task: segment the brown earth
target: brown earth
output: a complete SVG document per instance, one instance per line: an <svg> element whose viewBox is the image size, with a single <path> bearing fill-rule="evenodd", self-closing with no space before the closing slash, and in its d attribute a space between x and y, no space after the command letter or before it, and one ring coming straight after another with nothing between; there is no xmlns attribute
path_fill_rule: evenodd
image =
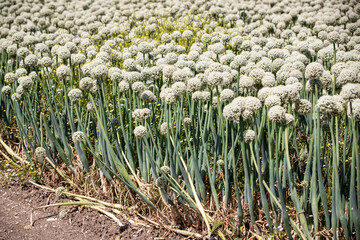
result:
<svg viewBox="0 0 360 240"><path fill-rule="evenodd" d="M67 240L75 239L79 240L124 239L139 239L143 240L158 239L183 239L185 238L165 229L161 229L150 226L145 222L141 221L135 216L131 219L124 215L115 215L125 226L121 227L111 219L97 211L87 207L71 206L52 207L33 211L33 227L30 227L30 216L33 209L44 205L62 202L69 202L71 199L58 199L54 194L38 188L28 182L20 184L6 185L4 184L0 185L0 240ZM59 214L63 209L68 212L64 219L60 219Z"/></svg>

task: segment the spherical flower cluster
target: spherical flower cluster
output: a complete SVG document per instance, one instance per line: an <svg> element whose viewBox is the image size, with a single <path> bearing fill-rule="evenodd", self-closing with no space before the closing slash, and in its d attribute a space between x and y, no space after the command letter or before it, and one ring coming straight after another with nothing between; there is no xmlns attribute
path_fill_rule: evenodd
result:
<svg viewBox="0 0 360 240"><path fill-rule="evenodd" d="M24 47L20 47L17 51L17 56L22 59L23 59L30 54L30 50L28 48Z"/></svg>
<svg viewBox="0 0 360 240"><path fill-rule="evenodd" d="M7 73L6 72L4 79L5 83L10 84L14 83L15 82L17 78L16 74L15 74L11 72Z"/></svg>
<svg viewBox="0 0 360 240"><path fill-rule="evenodd" d="M135 109L132 114L132 118L133 118L135 122L141 122L145 120L150 117L151 113L151 110L147 108L142 108L144 109Z"/></svg>
<svg viewBox="0 0 360 240"><path fill-rule="evenodd" d="M70 100L71 101L73 102L80 101L83 96L82 91L79 89L75 89L77 88L70 90L68 94L68 96Z"/></svg>
<svg viewBox="0 0 360 240"><path fill-rule="evenodd" d="M156 97L153 92L149 90L144 90L146 91L143 91L141 95L141 99L145 102L147 102L151 103L156 101Z"/></svg>
<svg viewBox="0 0 360 240"><path fill-rule="evenodd" d="M349 83L343 86L341 91L340 94L343 99L347 101L358 98L360 98L360 84L355 84Z"/></svg>
<svg viewBox="0 0 360 240"><path fill-rule="evenodd" d="M144 90L145 92L146 87L142 82L134 82L132 85L132 90L136 93L141 94Z"/></svg>
<svg viewBox="0 0 360 240"><path fill-rule="evenodd" d="M137 65L135 61L136 60L134 60L130 58L128 59L126 59L123 64L124 69L127 71L135 71L139 70L137 69Z"/></svg>
<svg viewBox="0 0 360 240"><path fill-rule="evenodd" d="M348 103L347 110L347 114L349 118L353 118L355 121L360 122L360 99L355 99L350 103Z"/></svg>
<svg viewBox="0 0 360 240"><path fill-rule="evenodd" d="M245 143L249 143L252 142L255 138L255 132L252 130L245 130L243 133L243 138L245 142Z"/></svg>
<svg viewBox="0 0 360 240"><path fill-rule="evenodd" d="M118 86L119 87L119 91L122 92L127 92L130 88L130 86L128 82L126 81L121 81Z"/></svg>
<svg viewBox="0 0 360 240"><path fill-rule="evenodd" d="M217 55L223 54L225 51L225 46L223 44L219 43L215 43L214 45L211 45L209 49L215 53Z"/></svg>
<svg viewBox="0 0 360 240"><path fill-rule="evenodd" d="M92 77L98 80L105 79L107 77L108 73L108 69L105 65L101 64L97 66L92 69L91 72Z"/></svg>
<svg viewBox="0 0 360 240"><path fill-rule="evenodd" d="M153 49L153 45L147 42L141 42L138 46L138 48L139 52L143 54L147 54L151 52Z"/></svg>
<svg viewBox="0 0 360 240"><path fill-rule="evenodd" d="M176 96L180 96L184 94L186 91L186 87L185 83L181 82L178 82L174 83L171 87L171 88L173 92Z"/></svg>
<svg viewBox="0 0 360 240"><path fill-rule="evenodd" d="M71 63L75 65L77 65L84 64L86 61L86 56L83 54L80 53L78 54L71 55Z"/></svg>
<svg viewBox="0 0 360 240"><path fill-rule="evenodd" d="M284 108L280 106L274 106L270 108L268 112L268 117L270 121L273 121L279 123L283 123L285 120L285 116L286 112Z"/></svg>
<svg viewBox="0 0 360 240"><path fill-rule="evenodd" d="M311 111L311 106L312 108L311 102L306 99L300 99L299 101L295 103L293 107L298 114L301 115L306 115L310 113Z"/></svg>
<svg viewBox="0 0 360 240"><path fill-rule="evenodd" d="M355 83L357 78L357 76L356 72L351 69L349 69L345 68L347 69L342 69L336 79L336 86L339 88L348 83Z"/></svg>
<svg viewBox="0 0 360 240"><path fill-rule="evenodd" d="M167 63L167 64L172 65L174 65L178 60L178 55L176 53L172 52L168 53L167 53L165 57L165 59Z"/></svg>
<svg viewBox="0 0 360 240"><path fill-rule="evenodd" d="M223 80L223 73L221 72L214 71L216 72L211 72L209 76L207 78L207 82L209 86L214 87L221 85L221 84Z"/></svg>
<svg viewBox="0 0 360 240"><path fill-rule="evenodd" d="M45 158L46 156L46 150L42 147L37 147L35 150L35 156L38 158Z"/></svg>
<svg viewBox="0 0 360 240"><path fill-rule="evenodd" d="M226 105L223 110L223 115L226 120L232 121L236 123L239 123L241 115L242 109L240 105L239 104L231 103L227 105Z"/></svg>
<svg viewBox="0 0 360 240"><path fill-rule="evenodd" d="M160 127L160 131L161 135L166 135L167 133L168 128L168 124L169 123L166 122L162 123Z"/></svg>
<svg viewBox="0 0 360 240"><path fill-rule="evenodd" d="M162 172L166 175L170 174L170 168L167 166L163 166L160 168Z"/></svg>
<svg viewBox="0 0 360 240"><path fill-rule="evenodd" d="M332 116L338 115L342 113L344 109L341 103L334 98L335 97L328 95L324 95L326 96L321 96L318 100L316 105L316 109L318 109L320 113L325 115Z"/></svg>
<svg viewBox="0 0 360 240"><path fill-rule="evenodd" d="M84 133L81 131L76 131L78 132L74 132L72 135L72 141L76 144L80 143L85 141L86 138Z"/></svg>
<svg viewBox="0 0 360 240"><path fill-rule="evenodd" d="M294 123L295 119L293 115L286 113L285 116L285 125L290 125Z"/></svg>
<svg viewBox="0 0 360 240"><path fill-rule="evenodd" d="M33 67L37 66L38 62L38 60L37 56L33 54L29 54L29 55L25 57L24 62L26 66Z"/></svg>
<svg viewBox="0 0 360 240"><path fill-rule="evenodd" d="M57 55L60 59L65 60L69 59L71 55L71 54L68 48L64 46L60 46L60 48L59 46L56 52L57 52Z"/></svg>
<svg viewBox="0 0 360 240"><path fill-rule="evenodd" d="M22 95L16 92L17 93L13 93L11 96L11 100L13 101L16 101L21 100Z"/></svg>
<svg viewBox="0 0 360 240"><path fill-rule="evenodd" d="M318 79L320 79L322 75L324 70L323 66L320 63L314 62L309 64L306 67L305 73L305 77L309 80Z"/></svg>
<svg viewBox="0 0 360 240"><path fill-rule="evenodd" d="M188 30L186 30L182 33L182 37L185 39L190 40L193 36L194 35L192 31Z"/></svg>
<svg viewBox="0 0 360 240"><path fill-rule="evenodd" d="M246 97L244 101L244 105L245 109L246 109L252 112L253 113L254 113L260 110L262 106L262 105L261 101L257 98L255 97L249 96L247 97Z"/></svg>
<svg viewBox="0 0 360 240"><path fill-rule="evenodd" d="M225 89L221 91L220 95L220 99L222 102L226 102L230 101L234 98L235 94L233 90L229 89Z"/></svg>
<svg viewBox="0 0 360 240"><path fill-rule="evenodd" d="M169 91L171 92L168 92L165 98L165 103L171 105L175 104L177 100L175 93L173 91Z"/></svg>
<svg viewBox="0 0 360 240"><path fill-rule="evenodd" d="M155 182L156 187L160 188L161 189L165 188L167 186L167 182L166 178L162 177L158 177Z"/></svg>
<svg viewBox="0 0 360 240"><path fill-rule="evenodd" d="M1 92L5 95L10 95L11 93L11 87L9 86L3 86L1 90Z"/></svg>
<svg viewBox="0 0 360 240"><path fill-rule="evenodd" d="M261 82L262 86L267 87L274 87L276 83L275 77L270 75L265 75L261 80Z"/></svg>
<svg viewBox="0 0 360 240"><path fill-rule="evenodd" d="M253 69L250 73L249 76L254 80L255 84L261 84L261 82L262 80L265 75L265 71L262 69L257 68Z"/></svg>
<svg viewBox="0 0 360 240"><path fill-rule="evenodd" d="M177 70L175 66L171 65L165 65L163 68L163 76L167 78L172 78L174 72Z"/></svg>
<svg viewBox="0 0 360 240"><path fill-rule="evenodd" d="M18 83L19 81L20 86L24 88L24 90L30 90L32 88L33 84L33 80L28 76L26 76L18 78Z"/></svg>
<svg viewBox="0 0 360 240"><path fill-rule="evenodd" d="M65 65L62 65L57 68L56 73L57 77L61 80L64 80L71 75L71 72L69 67Z"/></svg>
<svg viewBox="0 0 360 240"><path fill-rule="evenodd" d="M270 109L272 107L277 106L281 106L281 98L279 96L275 95L272 95L268 96L265 100L264 104L266 107Z"/></svg>
<svg viewBox="0 0 360 240"><path fill-rule="evenodd" d="M254 87L255 81L254 83L254 79L246 75L241 75L239 82L239 87L245 89L249 89L253 87Z"/></svg>
<svg viewBox="0 0 360 240"><path fill-rule="evenodd" d="M144 137L148 134L147 128L143 126L140 125L140 126L135 127L134 132L134 134L136 138L140 138L140 139Z"/></svg>
<svg viewBox="0 0 360 240"><path fill-rule="evenodd" d="M184 123L187 127L188 126L192 125L192 119L187 117L188 118L184 118Z"/></svg>
<svg viewBox="0 0 360 240"><path fill-rule="evenodd" d="M91 101L87 103L86 107L89 112L95 112L95 107L97 108L99 105L97 101Z"/></svg>
<svg viewBox="0 0 360 240"><path fill-rule="evenodd" d="M79 84L79 88L82 90L86 91L90 91L94 84L94 81L89 77L85 77L81 79Z"/></svg>

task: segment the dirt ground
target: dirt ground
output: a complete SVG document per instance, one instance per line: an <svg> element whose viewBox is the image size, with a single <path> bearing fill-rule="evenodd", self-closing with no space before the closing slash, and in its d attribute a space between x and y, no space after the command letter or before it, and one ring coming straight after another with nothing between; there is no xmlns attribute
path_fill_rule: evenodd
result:
<svg viewBox="0 0 360 240"><path fill-rule="evenodd" d="M38 188L28 182L20 184L6 185L0 185L0 240L65 240L75 239L79 240L124 239L139 239L143 240L158 239L185 239L184 237L176 234L165 229L159 229L148 225L135 217L133 219L125 218L120 215L115 216L125 225L121 227L111 219L97 211L86 207L74 207L68 206L54 207L37 210L33 212L33 227L29 227L31 213L33 209L47 204L69 201L69 199L58 199L54 194ZM68 212L64 218L60 220L59 213L63 210Z"/></svg>

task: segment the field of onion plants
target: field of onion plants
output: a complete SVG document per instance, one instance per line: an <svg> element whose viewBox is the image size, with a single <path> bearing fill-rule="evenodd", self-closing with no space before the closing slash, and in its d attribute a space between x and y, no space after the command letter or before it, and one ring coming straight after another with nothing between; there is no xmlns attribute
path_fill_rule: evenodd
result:
<svg viewBox="0 0 360 240"><path fill-rule="evenodd" d="M71 184L100 191L113 187L114 202L129 207L158 223L176 228L177 232L189 235L233 239L239 237L306 239L319 238L360 239L360 164L359 147L360 125L360 5L356 0L342 1L303 0L217 1L190 0L186 1L98 0L64 1L35 0L27 1L8 0L1 2L0 35L1 66L0 79L1 132L8 135L11 128L16 128L26 162L56 170L63 179L65 188L74 189Z"/></svg>

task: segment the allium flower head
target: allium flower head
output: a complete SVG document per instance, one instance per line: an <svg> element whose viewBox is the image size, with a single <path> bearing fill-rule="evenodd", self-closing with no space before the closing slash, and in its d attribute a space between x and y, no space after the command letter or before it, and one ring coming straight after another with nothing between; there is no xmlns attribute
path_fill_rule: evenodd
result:
<svg viewBox="0 0 360 240"><path fill-rule="evenodd" d="M68 48L64 46L60 46L56 49L58 50L56 51L59 58L63 60L69 59L71 55L71 54Z"/></svg>
<svg viewBox="0 0 360 240"><path fill-rule="evenodd" d="M95 112L95 107L98 107L99 105L97 101L89 101L86 106L87 110L90 112Z"/></svg>
<svg viewBox="0 0 360 240"><path fill-rule="evenodd" d="M268 112L268 118L272 121L279 123L283 123L285 120L285 116L286 112L284 108L280 106L274 106L270 108Z"/></svg>
<svg viewBox="0 0 360 240"><path fill-rule="evenodd" d="M65 65L62 65L57 68L56 73L57 77L61 80L64 80L71 75L71 72L69 67Z"/></svg>
<svg viewBox="0 0 360 240"><path fill-rule="evenodd" d="M145 54L150 53L153 49L153 45L147 42L142 42L138 45L138 49L140 53Z"/></svg>
<svg viewBox="0 0 360 240"><path fill-rule="evenodd" d="M37 66L38 62L38 58L37 56L33 54L29 54L29 55L25 57L24 61L26 66L33 67Z"/></svg>
<svg viewBox="0 0 360 240"><path fill-rule="evenodd" d="M107 77L108 73L108 69L105 65L101 64L97 66L92 69L91 72L92 77L98 80L105 79Z"/></svg>
<svg viewBox="0 0 360 240"><path fill-rule="evenodd" d="M150 117L151 113L151 110L147 108L142 108L144 109L135 109L132 114L132 118L136 121L134 122L141 122L145 120Z"/></svg>
<svg viewBox="0 0 360 240"><path fill-rule="evenodd" d="M316 107L319 111L321 113L325 115L333 116L338 115L342 113L344 109L341 103L337 101L334 97L329 95L325 95L320 97L317 102Z"/></svg>
<svg viewBox="0 0 360 240"><path fill-rule="evenodd" d="M15 82L17 78L16 74L12 73L13 72L8 72L7 74L6 72L4 79L5 83L10 84L14 83Z"/></svg>
<svg viewBox="0 0 360 240"><path fill-rule="evenodd" d="M73 102L80 101L83 95L81 90L79 89L75 89L77 88L70 90L68 94L68 96L70 100L71 101Z"/></svg>
<svg viewBox="0 0 360 240"><path fill-rule="evenodd" d="M296 102L293 106L293 107L298 114L301 115L306 115L310 113L311 111L311 102L306 99L300 99L300 100Z"/></svg>
<svg viewBox="0 0 360 240"><path fill-rule="evenodd" d="M208 48L216 54L219 55L224 53L225 51L225 46L222 44L220 43L216 43L212 45Z"/></svg>
<svg viewBox="0 0 360 240"><path fill-rule="evenodd" d="M184 124L188 126L192 125L192 119L190 118L184 118Z"/></svg>
<svg viewBox="0 0 360 240"><path fill-rule="evenodd" d="M130 88L130 86L128 82L123 80L123 82L122 80L119 84L119 91L122 92L127 92Z"/></svg>
<svg viewBox="0 0 360 240"><path fill-rule="evenodd" d="M221 84L223 80L223 74L224 73L220 72L214 71L216 72L211 72L207 78L207 82L209 86L214 87L221 85Z"/></svg>
<svg viewBox="0 0 360 240"><path fill-rule="evenodd" d="M254 113L260 110L262 106L262 105L261 101L257 98L255 97L249 96L247 97L246 97L244 101L244 105L245 109L252 111Z"/></svg>
<svg viewBox="0 0 360 240"><path fill-rule="evenodd" d="M77 65L84 64L86 61L86 56L84 54L78 53L79 54L75 54L71 55L71 63L75 65Z"/></svg>
<svg viewBox="0 0 360 240"><path fill-rule="evenodd" d="M171 53L167 53L165 57L165 59L167 63L167 64L174 65L178 60L178 55L174 52L169 52Z"/></svg>
<svg viewBox="0 0 360 240"><path fill-rule="evenodd" d="M162 123L160 127L160 131L161 135L166 135L167 134L168 124L169 123L165 122L163 123Z"/></svg>
<svg viewBox="0 0 360 240"><path fill-rule="evenodd" d="M186 87L185 83L181 82L177 82L175 83L171 86L171 90L172 89L174 94L177 96L183 95L186 91Z"/></svg>
<svg viewBox="0 0 360 240"><path fill-rule="evenodd" d="M345 85L344 85L340 93L341 97L347 101L358 98L360 98L360 84L355 84L349 83Z"/></svg>
<svg viewBox="0 0 360 240"><path fill-rule="evenodd" d="M350 103L348 103L347 112L348 117L351 118L353 117L355 121L360 122L360 99L355 99Z"/></svg>
<svg viewBox="0 0 360 240"><path fill-rule="evenodd" d="M305 76L308 80L319 79L320 79L322 75L324 70L323 66L319 63L314 62L307 65L305 72Z"/></svg>
<svg viewBox="0 0 360 240"><path fill-rule="evenodd" d="M182 37L185 39L190 40L193 36L193 32L189 30L185 30L182 34Z"/></svg>
<svg viewBox="0 0 360 240"><path fill-rule="evenodd" d="M22 95L16 92L17 93L13 93L11 96L11 100L13 101L16 101L21 100Z"/></svg>
<svg viewBox="0 0 360 240"><path fill-rule="evenodd" d="M10 95L11 93L11 87L9 86L3 86L1 90L1 92L5 95Z"/></svg>
<svg viewBox="0 0 360 240"><path fill-rule="evenodd" d="M28 90L32 88L33 84L33 80L28 76L23 76L25 77L19 77L18 80L19 84L25 89L23 90Z"/></svg>
<svg viewBox="0 0 360 240"><path fill-rule="evenodd" d="M285 116L285 125L289 125L293 124L293 123L295 120L294 116L291 114L286 113Z"/></svg>
<svg viewBox="0 0 360 240"><path fill-rule="evenodd" d="M170 168L167 166L163 166L160 168L163 173L167 175L170 174Z"/></svg>
<svg viewBox="0 0 360 240"><path fill-rule="evenodd" d="M162 189L166 187L167 183L167 182L166 178L162 177L158 177L155 182L156 187L160 188Z"/></svg>
<svg viewBox="0 0 360 240"><path fill-rule="evenodd" d="M141 126L137 126L134 130L134 134L136 138L141 138L145 137L148 133L147 128L143 126L139 125Z"/></svg>
<svg viewBox="0 0 360 240"><path fill-rule="evenodd" d="M348 83L355 83L357 78L356 72L350 69L345 68L340 71L340 73L336 79L336 86L339 87L339 88Z"/></svg>
<svg viewBox="0 0 360 240"><path fill-rule="evenodd" d="M222 102L226 102L231 101L234 97L234 91L230 89L225 89L221 91L220 95L220 99Z"/></svg>
<svg viewBox="0 0 360 240"><path fill-rule="evenodd" d="M128 71L136 71L138 70L137 67L136 61L130 58L128 59L126 59L123 64L124 69Z"/></svg>
<svg viewBox="0 0 360 240"><path fill-rule="evenodd" d="M132 85L132 89L135 93L139 93L140 95L144 90L145 92L146 86L141 82L134 82Z"/></svg>
<svg viewBox="0 0 360 240"><path fill-rule="evenodd" d="M15 72L16 78L18 78L22 76L25 76L27 74L27 70L23 68L18 68Z"/></svg>
<svg viewBox="0 0 360 240"><path fill-rule="evenodd" d="M268 96L265 100L264 105L268 108L270 108L274 106L281 106L281 98L279 96L275 95L272 95Z"/></svg>
<svg viewBox="0 0 360 240"><path fill-rule="evenodd" d="M80 143L85 141L85 134L81 131L76 131L78 132L74 132L72 135L72 139L75 144Z"/></svg>
<svg viewBox="0 0 360 240"><path fill-rule="evenodd" d="M79 85L80 89L86 91L91 91L89 90L93 87L94 81L89 77L85 77L81 79Z"/></svg>
<svg viewBox="0 0 360 240"><path fill-rule="evenodd" d="M243 138L245 142L245 143L249 143L252 142L255 138L255 132L252 130L245 130L243 133Z"/></svg>
<svg viewBox="0 0 360 240"><path fill-rule="evenodd" d="M42 147L37 147L35 150L35 156L38 158L45 158L46 156L46 150Z"/></svg>
<svg viewBox="0 0 360 240"><path fill-rule="evenodd" d="M239 123L241 115L242 109L238 104L231 103L227 105L226 105L223 110L223 115L226 120L232 121L236 123Z"/></svg>
<svg viewBox="0 0 360 240"><path fill-rule="evenodd" d="M148 102L151 103L156 101L156 97L153 92L149 90L145 90L143 93L142 91L141 98L144 102Z"/></svg>

